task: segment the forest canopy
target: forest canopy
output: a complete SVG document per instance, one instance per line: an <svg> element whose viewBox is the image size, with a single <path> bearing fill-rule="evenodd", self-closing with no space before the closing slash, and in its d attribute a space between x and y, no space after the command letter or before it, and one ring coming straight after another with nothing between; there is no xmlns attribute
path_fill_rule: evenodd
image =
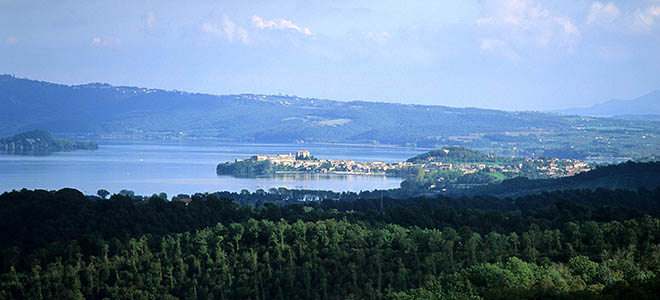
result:
<svg viewBox="0 0 660 300"><path fill-rule="evenodd" d="M264 206L242 205L213 194L196 194L190 202L164 200L158 196L140 198L117 194L106 200L90 197L70 188L57 191L15 191L0 195L0 237L2 256L0 294L1 299L127 298L192 299L493 299L503 298L532 299L619 299L623 297L653 300L659 288L660 252L660 189L634 191L590 190L558 191L513 199L478 196L473 198L364 199L278 206L268 202Z"/></svg>

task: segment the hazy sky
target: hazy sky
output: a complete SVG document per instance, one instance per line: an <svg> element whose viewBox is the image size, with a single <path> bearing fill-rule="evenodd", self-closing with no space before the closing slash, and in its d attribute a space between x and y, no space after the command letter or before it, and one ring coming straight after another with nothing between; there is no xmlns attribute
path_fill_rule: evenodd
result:
<svg viewBox="0 0 660 300"><path fill-rule="evenodd" d="M98 82L218 94L241 93L284 94L345 100L362 100L494 108L512 110L539 110L588 105L614 98L632 98L660 88L660 0L598 1L563 0L445 1L334 1L322 0L291 1L285 0L199 1L29 1L0 0L0 72L28 78L71 84Z"/></svg>

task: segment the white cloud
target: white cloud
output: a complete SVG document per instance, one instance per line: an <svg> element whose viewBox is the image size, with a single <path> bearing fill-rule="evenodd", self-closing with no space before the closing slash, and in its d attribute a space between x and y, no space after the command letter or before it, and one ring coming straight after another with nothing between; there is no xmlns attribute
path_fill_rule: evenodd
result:
<svg viewBox="0 0 660 300"><path fill-rule="evenodd" d="M248 33L246 29L239 25L233 22L230 18L225 15L223 15L219 23L205 22L201 25L201 31L208 34L218 37L226 38L231 44L235 41L246 43L248 42Z"/></svg>
<svg viewBox="0 0 660 300"><path fill-rule="evenodd" d="M619 8L612 2L605 4L597 1L592 3L591 8L587 17L586 24L591 24L597 22L601 22L610 23L619 16L620 12Z"/></svg>
<svg viewBox="0 0 660 300"><path fill-rule="evenodd" d="M528 0L505 0L501 1L493 0L487 0L485 3L485 9L488 13L487 17L480 18L476 20L477 25L506 26L512 26L522 28L528 28L536 26L535 24L538 20L547 18L550 14L547 9L544 8L540 5Z"/></svg>
<svg viewBox="0 0 660 300"><path fill-rule="evenodd" d="M580 34L580 30L573 20L569 17L555 14L534 0L484 0L483 5L483 15L475 21L479 31L490 36L484 45L484 39L480 44L484 51L483 46L496 45L489 41L499 40L518 49L527 45L538 46L553 46L561 48L571 49L571 45Z"/></svg>
<svg viewBox="0 0 660 300"><path fill-rule="evenodd" d="M15 37L9 37L5 40L6 44L13 45L18 44L19 42L19 40Z"/></svg>
<svg viewBox="0 0 660 300"><path fill-rule="evenodd" d="M482 39L480 43L480 48L483 50L491 50L497 48L503 47L506 44L503 41L494 39Z"/></svg>
<svg viewBox="0 0 660 300"><path fill-rule="evenodd" d="M514 51L510 47L505 41L497 39L482 39L480 42L480 50L492 52L502 55L507 58L514 60L518 59L519 55Z"/></svg>
<svg viewBox="0 0 660 300"><path fill-rule="evenodd" d="M640 26L646 29L650 29L654 25L656 18L660 18L660 6L652 6L642 11L637 11L636 16L635 23Z"/></svg>
<svg viewBox="0 0 660 300"><path fill-rule="evenodd" d="M117 46L121 45L121 41L119 38L113 37L106 37L102 38L97 36L98 37L93 37L90 42L91 45L95 47L101 47L101 46L105 47L112 46Z"/></svg>
<svg viewBox="0 0 660 300"><path fill-rule="evenodd" d="M576 25L574 24L570 18L566 17L555 17L554 20L557 24L561 25L565 34L570 35L579 35L580 33Z"/></svg>
<svg viewBox="0 0 660 300"><path fill-rule="evenodd" d="M309 29L305 27L301 27L297 25L291 21L284 19L280 18L271 20L266 20L256 15L252 17L252 21L255 26L260 29L266 29L270 28L279 30L292 29L307 36L312 35L312 33Z"/></svg>
<svg viewBox="0 0 660 300"><path fill-rule="evenodd" d="M381 45L387 42L391 39L391 34L388 32L368 32L366 35L366 39L374 42Z"/></svg>

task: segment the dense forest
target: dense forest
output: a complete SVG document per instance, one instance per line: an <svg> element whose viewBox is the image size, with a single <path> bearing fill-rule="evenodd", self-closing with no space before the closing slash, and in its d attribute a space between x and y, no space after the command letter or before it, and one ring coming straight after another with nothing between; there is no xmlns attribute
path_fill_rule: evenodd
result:
<svg viewBox="0 0 660 300"><path fill-rule="evenodd" d="M0 152L6 152L12 154L46 154L54 152L81 150L94 150L98 149L98 145L94 142L84 141L79 141L66 139L56 138L50 133L42 130L33 130L20 133L0 140Z"/></svg>
<svg viewBox="0 0 660 300"><path fill-rule="evenodd" d="M350 201L329 200L284 206L267 203L263 206L243 205L214 194L195 194L190 201L166 201L159 197L142 198L116 194L107 200L86 196L76 190L42 191L14 191L0 195L0 240L2 259L0 282L0 299L384 299L654 299L660 289L660 188L635 190L584 190L556 191L516 198L498 198L490 196L399 199L359 199Z"/></svg>
<svg viewBox="0 0 660 300"><path fill-rule="evenodd" d="M424 163L432 160L441 161L445 163L509 163L514 160L510 158L498 157L469 149L465 147L452 146L450 147L445 147L441 149L433 150L418 155L408 159L407 162L416 163ZM524 161L522 158L518 158L515 163Z"/></svg>
<svg viewBox="0 0 660 300"><path fill-rule="evenodd" d="M295 167L291 167L282 165L274 164L267 160L262 161L244 160L242 161L221 163L216 166L216 174L221 175L230 175L238 177L246 177L263 176L274 175L278 171L296 171Z"/></svg>

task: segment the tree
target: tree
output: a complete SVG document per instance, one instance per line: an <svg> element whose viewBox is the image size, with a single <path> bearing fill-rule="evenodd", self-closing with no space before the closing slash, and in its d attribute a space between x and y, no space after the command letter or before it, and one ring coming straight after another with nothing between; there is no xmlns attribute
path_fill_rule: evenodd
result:
<svg viewBox="0 0 660 300"><path fill-rule="evenodd" d="M103 199L105 200L106 198L110 193L110 192L104 189L100 189L97 191L97 195Z"/></svg>
<svg viewBox="0 0 660 300"><path fill-rule="evenodd" d="M580 255L572 258L569 260L568 267L572 274L582 279L586 284L590 283L594 278L595 280L598 270L598 264L589 260L587 256Z"/></svg>
<svg viewBox="0 0 660 300"><path fill-rule="evenodd" d="M130 190L122 189L119 193L120 195L128 197L133 198L135 195L134 191Z"/></svg>

